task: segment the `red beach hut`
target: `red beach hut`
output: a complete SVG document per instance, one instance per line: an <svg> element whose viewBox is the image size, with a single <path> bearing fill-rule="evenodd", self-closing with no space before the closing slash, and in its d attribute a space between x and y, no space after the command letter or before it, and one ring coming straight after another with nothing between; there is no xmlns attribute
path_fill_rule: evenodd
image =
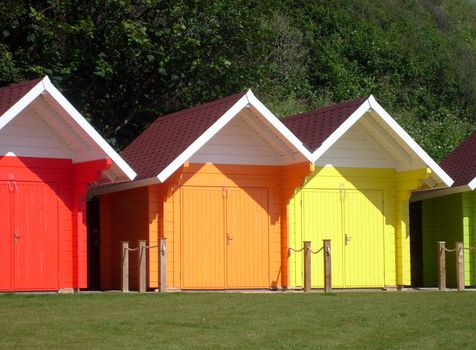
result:
<svg viewBox="0 0 476 350"><path fill-rule="evenodd" d="M133 179L136 174L52 84L47 76L35 80L0 88L0 292L23 291L69 291L87 287L86 199L89 183L126 180Z"/></svg>

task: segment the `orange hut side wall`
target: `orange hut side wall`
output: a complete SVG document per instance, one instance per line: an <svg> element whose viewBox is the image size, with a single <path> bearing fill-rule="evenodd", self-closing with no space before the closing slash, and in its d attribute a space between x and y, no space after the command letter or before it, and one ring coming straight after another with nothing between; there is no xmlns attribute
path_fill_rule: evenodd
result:
<svg viewBox="0 0 476 350"><path fill-rule="evenodd" d="M304 179L312 170L312 165L308 163L286 166L227 165L207 164L186 164L163 184L118 192L101 196L101 289L118 289L120 285L120 240L128 240L133 248L139 239L146 239L149 245L155 245L160 237L167 237L167 288L183 289L182 226L188 218L182 214L182 188L266 188L268 192L268 232L269 288L282 287L288 285L288 269L287 262L288 234L287 207L295 189L302 185ZM158 288L158 249L153 249L149 252L148 265L148 288ZM131 255L130 262L131 266L130 277L131 288L135 288L137 279L135 257ZM198 250L197 254L204 254Z"/></svg>

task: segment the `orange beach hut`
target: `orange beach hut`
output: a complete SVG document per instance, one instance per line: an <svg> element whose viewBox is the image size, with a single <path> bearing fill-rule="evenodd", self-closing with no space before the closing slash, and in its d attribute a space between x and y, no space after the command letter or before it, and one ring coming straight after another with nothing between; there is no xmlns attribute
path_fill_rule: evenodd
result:
<svg viewBox="0 0 476 350"><path fill-rule="evenodd" d="M311 171L310 151L249 91L158 118L121 153L139 175L135 181L101 188L95 192L100 195L101 289L118 289L120 285L121 249L120 241L147 240L149 245L155 245L160 237L167 238L167 289L230 289L279 287L287 283L287 239L286 204L294 191ZM147 288L158 288L158 250L152 248L148 263ZM136 270L131 266L131 285L136 279Z"/></svg>
<svg viewBox="0 0 476 350"><path fill-rule="evenodd" d="M51 83L47 77L0 88L0 292L25 291L65 291L87 287L86 206L86 196L89 183L129 180L135 176L134 172Z"/></svg>

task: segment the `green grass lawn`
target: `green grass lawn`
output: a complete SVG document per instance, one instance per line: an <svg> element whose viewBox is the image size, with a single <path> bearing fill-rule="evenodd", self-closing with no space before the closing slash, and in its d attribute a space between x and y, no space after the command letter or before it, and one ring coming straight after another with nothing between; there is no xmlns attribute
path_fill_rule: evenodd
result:
<svg viewBox="0 0 476 350"><path fill-rule="evenodd" d="M0 349L231 349L445 349L476 349L476 293L397 292L339 293L326 295L319 293L308 294L275 292L262 294L210 293L145 294L13 295L0 295Z"/></svg>

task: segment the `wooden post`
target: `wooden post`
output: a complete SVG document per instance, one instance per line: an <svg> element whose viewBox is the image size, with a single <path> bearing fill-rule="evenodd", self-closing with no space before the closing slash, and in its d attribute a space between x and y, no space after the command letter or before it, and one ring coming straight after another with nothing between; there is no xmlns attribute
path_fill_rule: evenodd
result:
<svg viewBox="0 0 476 350"><path fill-rule="evenodd" d="M160 237L159 240L159 262L160 266L159 285L159 292L165 292L166 290L166 238L164 237Z"/></svg>
<svg viewBox="0 0 476 350"><path fill-rule="evenodd" d="M327 292L331 292L332 290L332 280L331 259L331 240L325 239L327 240L323 240L324 252L324 291Z"/></svg>
<svg viewBox="0 0 476 350"><path fill-rule="evenodd" d="M309 241L305 241L303 242L304 246L304 292L310 292L311 290L311 255L310 248L311 242Z"/></svg>
<svg viewBox="0 0 476 350"><path fill-rule="evenodd" d="M128 292L129 290L129 242L127 241L121 241L122 252L121 254L122 260L121 258L122 263L121 284L121 291L124 292Z"/></svg>
<svg viewBox="0 0 476 350"><path fill-rule="evenodd" d="M461 242L456 242L456 263L457 285L457 290L459 291L463 291L465 283L464 278L464 256L463 243Z"/></svg>
<svg viewBox="0 0 476 350"><path fill-rule="evenodd" d="M445 291L446 289L446 258L445 260L446 255L446 251L445 242L443 241L439 241L438 243L437 241L438 247L438 274L439 290L441 291Z"/></svg>
<svg viewBox="0 0 476 350"><path fill-rule="evenodd" d="M146 261L147 251L145 245L146 247L146 241L144 240L138 240L138 287L139 293L144 293L146 290Z"/></svg>

